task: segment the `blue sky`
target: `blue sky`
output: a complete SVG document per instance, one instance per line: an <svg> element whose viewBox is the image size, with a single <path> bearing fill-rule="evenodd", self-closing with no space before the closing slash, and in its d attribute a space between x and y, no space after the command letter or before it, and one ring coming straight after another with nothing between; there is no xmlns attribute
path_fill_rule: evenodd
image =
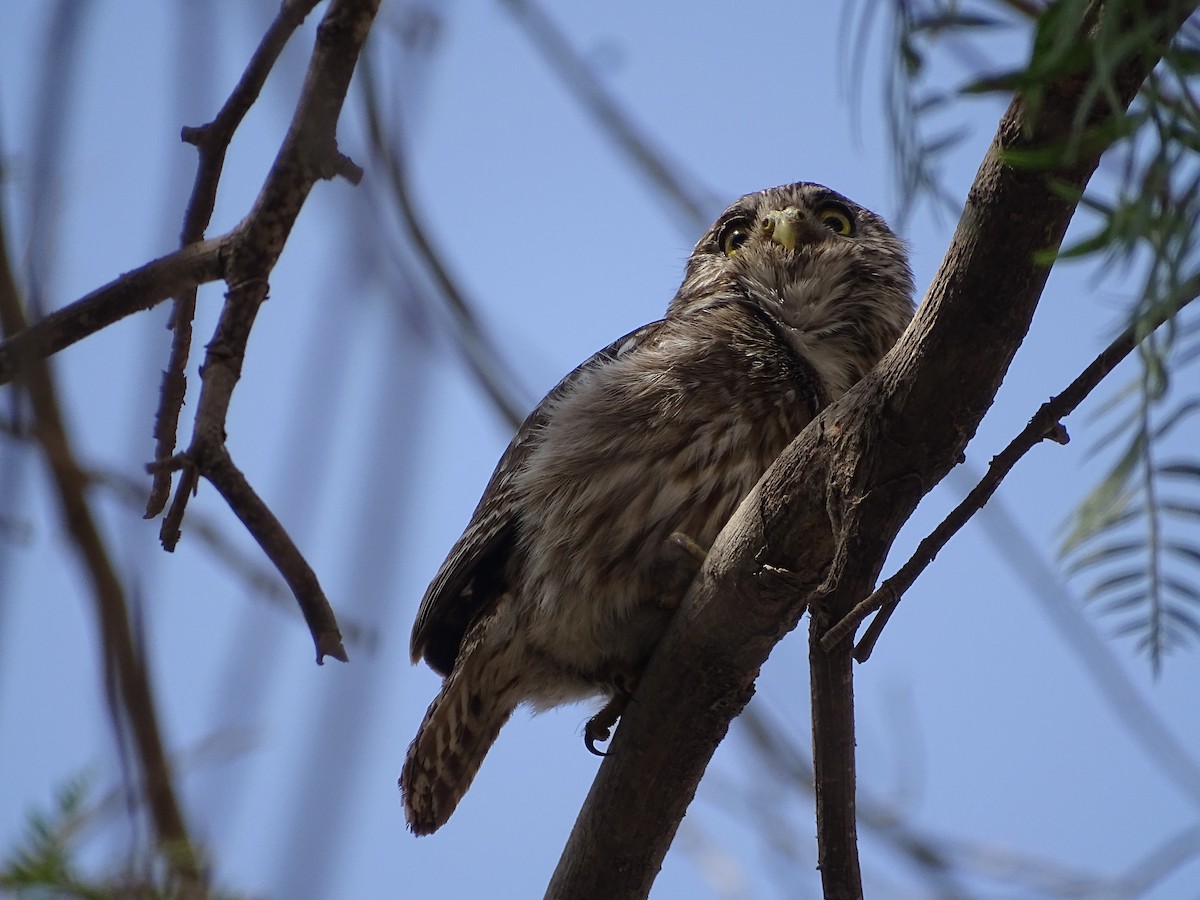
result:
<svg viewBox="0 0 1200 900"><path fill-rule="evenodd" d="M513 717L449 826L419 841L405 831L394 779L438 677L408 663L408 629L423 589L466 521L511 432L478 392L448 339L444 312L398 289L394 259L401 239L382 174L371 168L356 98L339 129L340 148L368 169L363 184L322 183L314 190L272 280L228 422L230 452L306 552L339 614L376 630L374 648L350 647L351 665L313 666L310 640L294 610L259 598L188 527L174 556L159 550L156 525L106 494L97 498L114 557L139 600L168 739L186 771L181 781L191 824L212 849L221 885L274 897L539 896L597 766L580 741L586 706ZM1077 593L1058 594L1016 543L1025 539L1050 569L1065 515L1105 470L1092 402L1067 423L1073 443L1034 449L983 515L955 538L905 600L857 681L860 790L924 832L969 845L993 865L1033 856L1069 871L1116 876L1200 820L1200 806L1151 759L1044 609L1077 609ZM414 191L426 227L517 373L528 405L597 347L662 313L698 233L682 226L563 87L501 3L452 3L425 54L413 59L395 43L413 8L387 3L372 42L388 103L409 142ZM274 3L129 3L76 4L81 30L73 69L43 45L51 4L11 4L0 13L0 135L5 166L2 200L14 257L25 268L32 243L50 238L43 301L52 309L175 246L195 161L178 128L208 120L230 90L273 12ZM884 17L864 44L845 27L842 4L645 4L619 0L554 10L554 19L637 123L720 207L745 192L798 179L823 182L896 221L900 200L883 109ZM43 466L3 448L0 469L24 536L0 547L0 847L10 846L28 810L47 803L53 787L88 769L102 787L117 780L85 580L61 538ZM702 784L654 891L654 897L819 897L810 797L772 782L736 724ZM91 465L136 476L149 456L158 376L170 347L161 310L130 319L62 353L54 362L79 455ZM1031 332L967 456L976 475L1047 397L1062 388L1115 333L1130 286L1080 264L1055 269ZM248 209L286 128L313 38L312 22L295 38L232 147L210 235L231 227ZM1147 662L1088 613L1108 673L1126 678L1148 708L1200 759L1200 651L1175 654L1155 682ZM808 747L806 649L802 630L784 640L763 670L755 703ZM942 123L965 134L941 166L947 189L963 198L1004 104L983 98L958 104ZM65 138L52 190L36 179L47 159L36 132L44 59L74 79L61 111ZM920 897L929 889L873 832L862 830L868 894ZM903 223L921 293L939 264L954 221L923 206ZM958 474L930 496L898 539L888 573L971 485ZM254 560L258 551L213 491L203 486L188 515L211 524ZM1200 866L1194 859L1147 896L1194 897ZM983 897L1050 896L1034 884L963 880ZM196 355L212 329L222 291L209 286L199 302ZM1017 63L1026 51L1020 35L995 39L995 61ZM937 70L947 87L965 78L949 61ZM193 364L184 435L198 382Z"/></svg>

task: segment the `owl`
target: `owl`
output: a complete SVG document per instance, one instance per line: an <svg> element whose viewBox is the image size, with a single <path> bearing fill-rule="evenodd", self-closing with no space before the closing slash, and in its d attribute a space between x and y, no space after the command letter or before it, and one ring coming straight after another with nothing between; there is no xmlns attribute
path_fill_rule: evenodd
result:
<svg viewBox="0 0 1200 900"><path fill-rule="evenodd" d="M607 702L584 729L588 748L607 737L714 538L769 465L822 408L848 390L890 349L913 316L913 281L904 245L880 217L820 184L796 183L749 194L732 204L700 239L687 262L684 280L662 319L637 329L597 353L565 377L530 414L499 461L473 516L426 591L410 639L413 662L423 659L445 679L409 748L400 779L408 825L415 834L432 833L450 818L507 718L523 703L540 710L593 697Z"/></svg>

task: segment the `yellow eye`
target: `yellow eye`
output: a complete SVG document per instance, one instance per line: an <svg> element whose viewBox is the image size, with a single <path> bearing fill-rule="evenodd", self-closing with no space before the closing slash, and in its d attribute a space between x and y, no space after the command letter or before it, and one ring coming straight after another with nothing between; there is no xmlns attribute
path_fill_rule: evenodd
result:
<svg viewBox="0 0 1200 900"><path fill-rule="evenodd" d="M718 236L718 243L723 253L727 256L733 256L742 245L747 241L751 233L750 228L743 220L735 219L726 224Z"/></svg>
<svg viewBox="0 0 1200 900"><path fill-rule="evenodd" d="M850 210L840 204L827 204L818 210L818 217L824 226L828 228L836 234L843 236L852 236L855 231L855 225L853 215Z"/></svg>

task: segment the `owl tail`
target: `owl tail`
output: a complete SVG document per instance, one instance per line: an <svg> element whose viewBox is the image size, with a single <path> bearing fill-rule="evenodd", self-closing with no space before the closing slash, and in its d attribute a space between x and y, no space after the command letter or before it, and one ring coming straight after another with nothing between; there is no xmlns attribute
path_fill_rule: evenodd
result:
<svg viewBox="0 0 1200 900"><path fill-rule="evenodd" d="M417 835L430 834L445 824L468 789L498 733L522 698L516 688L516 679L499 677L497 656L475 652L462 655L429 708L415 738L409 748L399 781L409 828Z"/></svg>

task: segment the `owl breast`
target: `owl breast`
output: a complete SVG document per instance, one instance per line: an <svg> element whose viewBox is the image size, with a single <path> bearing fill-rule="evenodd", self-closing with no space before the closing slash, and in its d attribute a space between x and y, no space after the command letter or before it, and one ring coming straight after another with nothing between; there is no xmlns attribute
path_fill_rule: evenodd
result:
<svg viewBox="0 0 1200 900"><path fill-rule="evenodd" d="M734 510L785 446L814 417L822 395L811 369L792 357L763 324L737 308L705 311L699 322L664 323L665 333L581 377L553 409L519 480L520 538L510 579L512 613L526 624L519 632L531 651L561 675L535 704L552 705L611 686L612 674L639 673L669 622L668 594L681 593L690 577L677 585L680 549L669 540L676 531L707 549Z"/></svg>

